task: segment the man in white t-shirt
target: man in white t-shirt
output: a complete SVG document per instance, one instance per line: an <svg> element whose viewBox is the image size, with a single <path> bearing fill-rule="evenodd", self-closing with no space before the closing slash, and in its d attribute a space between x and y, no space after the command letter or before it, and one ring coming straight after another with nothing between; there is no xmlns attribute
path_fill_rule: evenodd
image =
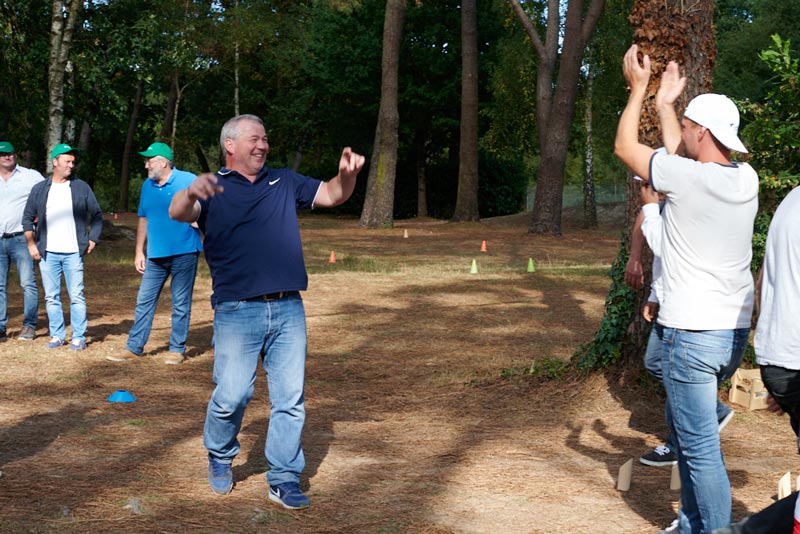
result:
<svg viewBox="0 0 800 534"><path fill-rule="evenodd" d="M731 162L731 151L747 152L738 137L739 114L735 105L723 95L703 94L690 101L679 123L674 106L686 83L676 63L670 62L662 76L655 102L667 155L658 154L638 140L639 122L650 76L650 60L646 55L640 65L635 44L624 56L623 71L632 91L619 123L614 152L628 168L667 197L663 214L662 255L663 268L659 315L662 373L670 414L669 424L678 442L677 458L681 481L681 509L679 515L679 531L684 534L706 533L731 523L731 491L720 447L716 409L718 384L732 375L740 364L747 342L752 311L754 285L750 272L752 231L758 204L758 177L750 165Z"/></svg>
<svg viewBox="0 0 800 534"><path fill-rule="evenodd" d="M65 278L70 301L70 316L72 332L69 350L80 351L86 347L85 334L87 325L86 304L84 293L84 255L91 253L99 240L102 227L102 213L90 186L85 182L72 176L76 149L67 144L59 144L50 152L53 163L53 177L34 185L28 198L23 215L23 228L31 257L38 261L42 278L51 339L45 346L50 350L66 345L66 330L61 301L61 275Z"/></svg>

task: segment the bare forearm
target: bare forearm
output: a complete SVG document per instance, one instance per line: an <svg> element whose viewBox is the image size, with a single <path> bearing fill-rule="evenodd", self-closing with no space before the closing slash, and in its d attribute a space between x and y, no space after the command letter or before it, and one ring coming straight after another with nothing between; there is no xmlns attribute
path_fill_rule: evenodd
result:
<svg viewBox="0 0 800 534"><path fill-rule="evenodd" d="M196 199L191 198L187 190L182 190L175 194L169 208L169 214L172 219L182 222L192 223L196 221L198 217L200 209L199 205Z"/></svg>
<svg viewBox="0 0 800 534"><path fill-rule="evenodd" d="M145 250L145 246L147 238L147 219L144 217L140 217L138 223L137 229L135 250L137 254L144 254Z"/></svg>

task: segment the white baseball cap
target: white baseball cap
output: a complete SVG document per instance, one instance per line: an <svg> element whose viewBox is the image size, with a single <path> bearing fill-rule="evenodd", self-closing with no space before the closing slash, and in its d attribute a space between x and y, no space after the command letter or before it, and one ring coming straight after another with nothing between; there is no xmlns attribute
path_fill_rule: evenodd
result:
<svg viewBox="0 0 800 534"><path fill-rule="evenodd" d="M742 153L749 153L738 136L738 131L740 119L739 112L735 104L728 97L719 94L707 93L698 96L691 100L684 112L684 117L708 129L717 140L730 150Z"/></svg>

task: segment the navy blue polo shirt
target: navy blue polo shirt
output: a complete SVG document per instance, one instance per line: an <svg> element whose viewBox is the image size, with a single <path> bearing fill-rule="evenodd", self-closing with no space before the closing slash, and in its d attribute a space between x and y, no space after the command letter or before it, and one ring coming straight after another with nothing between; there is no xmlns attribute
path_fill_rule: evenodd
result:
<svg viewBox="0 0 800 534"><path fill-rule="evenodd" d="M212 307L218 302L243 300L261 295L285 291L305 291L308 282L300 238L297 209L310 209L322 182L285 169L272 170L264 166L253 183L237 172L223 167L216 175L224 191L200 203L201 211L198 223L205 236L203 246L212 277Z"/></svg>

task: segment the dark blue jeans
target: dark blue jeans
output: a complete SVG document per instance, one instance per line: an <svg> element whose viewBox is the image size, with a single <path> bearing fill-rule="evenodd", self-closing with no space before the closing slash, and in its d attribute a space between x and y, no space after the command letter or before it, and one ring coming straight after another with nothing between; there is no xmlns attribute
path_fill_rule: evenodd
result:
<svg viewBox="0 0 800 534"><path fill-rule="evenodd" d="M199 253L195 252L161 258L147 259L138 294L133 327L129 333L126 349L135 354L141 355L150 335L153 320L160 294L167 280L171 275L172 319L169 352L185 353L189 327L193 290L196 273Z"/></svg>

